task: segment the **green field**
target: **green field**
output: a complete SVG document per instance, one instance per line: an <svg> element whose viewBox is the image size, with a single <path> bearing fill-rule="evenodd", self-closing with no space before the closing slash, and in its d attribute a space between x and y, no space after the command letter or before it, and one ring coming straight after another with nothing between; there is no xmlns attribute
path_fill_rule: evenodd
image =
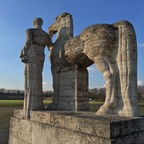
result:
<svg viewBox="0 0 144 144"><path fill-rule="evenodd" d="M23 105L23 100L0 100L0 107L22 107ZM49 100L44 100L44 104L47 105L52 101Z"/></svg>
<svg viewBox="0 0 144 144"><path fill-rule="evenodd" d="M23 100L0 100L0 128L8 128L9 126L9 122L10 118L13 114L14 109L22 109L23 105ZM89 102L90 110L93 111L97 111L99 108L103 103L104 102L99 102L91 101ZM144 115L144 102L140 102L142 103L139 103L140 113L142 115ZM49 105L48 104L52 101L48 100L44 100L44 103L45 107Z"/></svg>
<svg viewBox="0 0 144 144"><path fill-rule="evenodd" d="M23 105L23 100L0 100L0 107L22 107Z"/></svg>

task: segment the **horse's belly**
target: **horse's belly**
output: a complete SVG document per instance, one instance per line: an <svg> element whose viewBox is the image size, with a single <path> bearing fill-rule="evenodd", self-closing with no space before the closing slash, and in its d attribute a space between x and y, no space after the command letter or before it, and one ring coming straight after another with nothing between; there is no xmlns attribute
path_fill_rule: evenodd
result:
<svg viewBox="0 0 144 144"><path fill-rule="evenodd" d="M94 60L95 57L101 56L105 56L109 54L111 52L112 46L111 42L107 40L97 40L94 38L92 39L90 39L84 42L84 51L85 55L86 55L90 58L88 59Z"/></svg>
<svg viewBox="0 0 144 144"><path fill-rule="evenodd" d="M80 38L82 42L83 40L84 44L84 53L92 60L94 59L92 58L99 56L103 56L108 55L106 54L110 52L110 49L114 46L112 46L115 40L116 36L116 28L111 25L105 24L101 24L97 25L93 25L89 27L88 27L81 33Z"/></svg>

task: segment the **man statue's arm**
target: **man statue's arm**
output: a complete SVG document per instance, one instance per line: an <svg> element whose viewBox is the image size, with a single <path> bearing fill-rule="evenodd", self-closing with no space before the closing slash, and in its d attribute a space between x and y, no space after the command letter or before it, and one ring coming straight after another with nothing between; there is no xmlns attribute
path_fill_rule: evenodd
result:
<svg viewBox="0 0 144 144"><path fill-rule="evenodd" d="M29 30L26 30L26 41L24 45L24 47L21 51L20 56L22 62L27 63L28 61L28 50L30 49L32 40L32 34L31 30L27 29Z"/></svg>
<svg viewBox="0 0 144 144"><path fill-rule="evenodd" d="M47 47L49 51L50 50L53 48L54 43L52 41L52 36L49 34L48 33L49 39L47 43Z"/></svg>
<svg viewBox="0 0 144 144"><path fill-rule="evenodd" d="M31 46L32 40L32 32L29 28L27 31L26 29L26 41L24 47L25 49L29 50Z"/></svg>

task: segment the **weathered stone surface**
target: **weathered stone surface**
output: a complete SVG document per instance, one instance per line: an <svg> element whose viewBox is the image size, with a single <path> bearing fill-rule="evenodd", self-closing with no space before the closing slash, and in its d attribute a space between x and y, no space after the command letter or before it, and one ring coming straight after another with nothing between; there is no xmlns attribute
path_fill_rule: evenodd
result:
<svg viewBox="0 0 144 144"><path fill-rule="evenodd" d="M44 59L45 59L44 50L45 46L50 44L50 38L48 34L42 30L41 25L42 27L43 21L41 18L36 18L33 22L34 28L33 28L26 30L26 41L24 47L21 52L20 57L22 62L24 62L25 66L24 74L25 76L25 85L24 90L25 88L24 97L24 109L23 107L25 117L28 118L30 117L30 111L35 110L42 110L43 108L42 86L42 74Z"/></svg>
<svg viewBox="0 0 144 144"><path fill-rule="evenodd" d="M25 119L24 111L21 109L15 109L14 112L14 117L22 119Z"/></svg>
<svg viewBox="0 0 144 144"><path fill-rule="evenodd" d="M43 31L41 28L42 21L38 18L34 23L35 29L28 29L26 33L27 37L26 42L21 54L22 62L25 62L25 93L24 110L15 110L14 115L11 119L9 143L12 144L75 144L90 144L94 143L99 144L117 144L121 143L132 144L143 144L144 138L144 117L139 117L139 112L137 96L137 51L135 31L132 25L126 21L122 21L112 24L97 24L90 26L83 30L81 34L74 38L73 37L73 28L72 17L69 13L64 13L57 17L54 24L49 29L49 35ZM105 101L96 114L92 112L75 112L79 110L88 110L88 100L87 96L88 88L88 73L86 67L94 63L102 73L106 82L106 97ZM63 110L65 111L32 111L35 110L43 110L42 95L42 73L44 58L44 48L47 44L50 50L51 70L52 70L54 94L53 101L48 108L49 110L54 109ZM51 38L57 32L57 37L56 42L52 44L49 36L50 34ZM119 116L112 116L114 115L121 115Z"/></svg>
<svg viewBox="0 0 144 144"><path fill-rule="evenodd" d="M90 26L86 28L77 36L73 38L72 36L73 28L72 17L69 13L64 13L58 17L53 24L49 28L49 32L52 37L57 31L57 38L51 51L51 57L53 76L54 80L53 81L55 87L54 90L57 94L53 96L58 98L60 97L58 89L61 84L61 79L62 77L63 83L67 80L63 79L68 77L66 75L62 76L62 69L66 66L77 65L77 67L84 69L94 63L100 72L102 73L106 83L106 97L105 102L96 113L98 115L111 115L134 116L139 116L138 98L137 91L137 45L135 32L133 26L127 21L120 21L116 23L112 24L95 24ZM88 84L87 79L80 79L79 76L83 74L82 70L74 79L77 79L76 85L78 86L75 92L80 92L81 87L83 82L85 86ZM58 63L59 67L59 71L57 73L53 71ZM68 87L64 85L60 88L62 89L61 93L64 93L65 89ZM70 94L73 90L73 84L69 87ZM65 100L70 102L72 100L68 98L69 99ZM78 95L73 95L73 97L78 97ZM68 76L70 72L68 70L67 74ZM80 107L81 103L77 102ZM86 93L86 89L82 88L84 89Z"/></svg>
<svg viewBox="0 0 144 144"><path fill-rule="evenodd" d="M43 110L42 93L42 73L44 58L44 49L46 45L49 47L52 74L53 78L53 87L54 91L53 98L53 102L49 105L48 109L68 110L73 111L84 110L88 110L88 100L87 96L88 92L88 76L87 67L94 63L103 75L106 82L106 98L104 103L96 113L98 115L110 115L135 116L139 116L138 98L137 91L137 51L135 31L132 25L127 21L122 21L112 24L94 24L84 29L79 36L73 38L73 22L72 15L66 12L57 17L54 23L48 28L49 35L41 29L42 23L42 19L34 19L34 29L28 29L26 32L26 42L21 54L21 58L25 65L25 90L24 113L25 117L30 118L30 111L35 110ZM55 43L50 42L54 33L57 33L57 37Z"/></svg>
<svg viewBox="0 0 144 144"><path fill-rule="evenodd" d="M86 68L87 67L81 67L77 66L74 62L71 64L67 61L66 60L64 50L64 46L67 41L73 37L73 24L72 15L71 15L67 13L63 13L62 15L56 18L56 22L58 20L59 24L55 23L50 27L49 28L49 33L52 37L54 35L53 34L57 32L57 37L55 42L52 47L51 45L50 48L50 55L51 67L53 79L53 87L54 91L53 98L53 102L49 105L48 109L71 110L70 111L86 110L90 109L88 107L88 100L87 96L88 90L88 74ZM76 48L74 53L79 53L80 50L83 44L84 43L80 43L80 47ZM86 100L84 101L80 100L79 96L84 96L82 97ZM81 60L81 53L77 58L77 59Z"/></svg>
<svg viewBox="0 0 144 144"><path fill-rule="evenodd" d="M63 127L77 131L79 131L107 138L115 138L120 136L121 135L125 135L140 131L143 131L144 129L143 124L144 126L144 118L142 117L138 117L134 118L130 117L110 116L100 116L94 115L94 112L68 112L64 111L62 112L53 111L49 112L32 112L32 116L31 120L34 121L51 124L56 126ZM45 118L47 114L47 116L49 117Z"/></svg>
<svg viewBox="0 0 144 144"><path fill-rule="evenodd" d="M21 119L12 117L10 123L11 121L10 126L10 140L9 144L15 144L14 142L18 140L12 140L14 136L14 139L20 139L20 140L25 142L26 143L31 143L32 141L32 135L31 137L32 133L32 127L31 122L24 119Z"/></svg>
<svg viewBox="0 0 144 144"><path fill-rule="evenodd" d="M10 137L9 140L9 144L30 144L32 143L28 143L24 141L14 137Z"/></svg>
<svg viewBox="0 0 144 144"><path fill-rule="evenodd" d="M121 143L130 144L143 144L144 138L144 117L139 117L131 118L133 117L110 116L100 116L94 115L94 112L77 112L55 111L49 111L51 112L45 111L38 112L36 111L32 111L30 120L26 120L19 118L18 114L17 112L17 117L11 119L11 128L15 129L11 131L9 142L11 144L48 144L46 143L53 144L94 144L117 144ZM25 128L25 134L23 133Z"/></svg>

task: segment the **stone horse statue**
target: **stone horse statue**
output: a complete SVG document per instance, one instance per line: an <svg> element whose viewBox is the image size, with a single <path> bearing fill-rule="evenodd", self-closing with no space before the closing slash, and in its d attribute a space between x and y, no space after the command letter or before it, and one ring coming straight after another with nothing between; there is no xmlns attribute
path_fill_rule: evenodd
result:
<svg viewBox="0 0 144 144"><path fill-rule="evenodd" d="M48 32L52 37L57 32L56 42L50 47L51 53L50 59L51 59L53 69L57 70L58 65L62 67L75 65L81 68L86 68L94 63L99 71L102 73L106 83L106 96L104 104L100 108L96 113L98 115L110 115L133 116L139 116L139 111L137 93L137 49L135 32L133 26L127 21L121 21L111 24L95 24L90 26L86 28L77 36L73 38L73 23L72 16L68 13L65 12L56 18L55 22L49 27ZM56 57L55 52L52 51L57 51L57 55ZM57 49L53 48L57 45ZM54 59L57 59L54 64Z"/></svg>

